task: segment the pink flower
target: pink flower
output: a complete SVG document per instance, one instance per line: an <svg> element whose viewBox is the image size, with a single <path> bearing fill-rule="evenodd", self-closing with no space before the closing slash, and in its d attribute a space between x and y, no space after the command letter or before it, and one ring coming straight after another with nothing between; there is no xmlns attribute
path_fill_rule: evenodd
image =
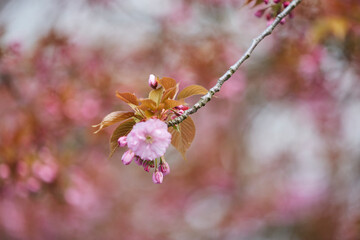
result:
<svg viewBox="0 0 360 240"><path fill-rule="evenodd" d="M150 87L154 89L156 89L158 84L156 80L156 76L152 74L151 75L150 73L148 82Z"/></svg>
<svg viewBox="0 0 360 240"><path fill-rule="evenodd" d="M118 139L118 143L120 147L123 147L127 145L127 137L125 136L123 136Z"/></svg>
<svg viewBox="0 0 360 240"><path fill-rule="evenodd" d="M167 124L161 120L155 119L151 119L144 122L140 122L136 124L128 135L127 138L128 147L138 156L142 159L147 160L153 160L159 157L164 155L165 152L171 141L171 134L167 130Z"/></svg>
<svg viewBox="0 0 360 240"><path fill-rule="evenodd" d="M127 151L123 154L122 159L121 159L124 165L129 165L133 159L135 155L133 151L129 150Z"/></svg>
<svg viewBox="0 0 360 240"><path fill-rule="evenodd" d="M163 161L160 165L159 167L159 171L163 173L164 176L170 173L170 169L169 164L165 161Z"/></svg>
<svg viewBox="0 0 360 240"><path fill-rule="evenodd" d="M155 184L159 184L162 183L163 179L163 173L157 170L153 173L152 179Z"/></svg>

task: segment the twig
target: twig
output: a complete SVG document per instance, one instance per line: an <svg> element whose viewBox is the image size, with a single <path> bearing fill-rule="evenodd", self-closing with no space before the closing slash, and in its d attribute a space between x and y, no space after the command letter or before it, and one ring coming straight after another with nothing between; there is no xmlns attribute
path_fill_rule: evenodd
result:
<svg viewBox="0 0 360 240"><path fill-rule="evenodd" d="M201 97L199 101L186 111L180 116L172 120L167 123L169 127L180 123L184 120L190 115L196 112L201 108L206 105L206 103L210 101L215 93L220 91L221 87L224 83L226 81L234 74L245 60L249 58L251 54L256 47L266 36L270 35L283 18L287 16L302 0L293 0L282 12L278 14L274 21L257 37L253 39L252 44L236 63L229 68L228 71L219 78L215 86L212 87L208 92L208 93Z"/></svg>

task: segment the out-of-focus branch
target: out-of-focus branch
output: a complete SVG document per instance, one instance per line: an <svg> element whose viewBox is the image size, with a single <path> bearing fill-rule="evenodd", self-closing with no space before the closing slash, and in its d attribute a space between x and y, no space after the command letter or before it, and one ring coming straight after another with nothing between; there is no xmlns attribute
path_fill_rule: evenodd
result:
<svg viewBox="0 0 360 240"><path fill-rule="evenodd" d="M206 105L206 103L210 101L215 93L220 91L221 87L224 83L226 81L234 74L245 60L249 58L251 54L256 47L266 36L270 35L283 18L287 16L302 0L294 0L280 13L279 13L273 22L257 37L253 39L252 44L236 63L229 68L228 71L219 78L215 86L212 87L208 92L208 93L201 97L199 101L186 111L180 116L172 120L167 123L169 127L180 123L184 120L190 115L194 113L199 109Z"/></svg>

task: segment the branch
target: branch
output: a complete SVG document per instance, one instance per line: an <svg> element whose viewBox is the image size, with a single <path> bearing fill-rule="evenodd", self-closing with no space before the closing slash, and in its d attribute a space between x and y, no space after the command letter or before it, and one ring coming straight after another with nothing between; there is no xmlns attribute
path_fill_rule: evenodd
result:
<svg viewBox="0 0 360 240"><path fill-rule="evenodd" d="M172 120L167 123L169 127L180 123L186 119L190 115L196 112L210 101L215 93L220 91L221 87L224 83L226 81L234 74L245 60L249 58L251 54L256 47L266 36L270 35L283 18L287 16L302 0L293 0L282 12L278 14L274 21L257 37L253 40L251 46L247 50L236 63L229 68L228 71L219 78L215 86L212 87L208 92L208 93L201 97L199 101L186 111L180 116Z"/></svg>

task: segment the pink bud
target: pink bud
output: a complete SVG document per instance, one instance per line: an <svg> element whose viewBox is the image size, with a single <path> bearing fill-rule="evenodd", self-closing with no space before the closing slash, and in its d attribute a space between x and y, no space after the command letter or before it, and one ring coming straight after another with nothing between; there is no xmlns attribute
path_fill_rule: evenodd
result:
<svg viewBox="0 0 360 240"><path fill-rule="evenodd" d="M284 8L285 8L291 3L289 1L285 1L283 4Z"/></svg>
<svg viewBox="0 0 360 240"><path fill-rule="evenodd" d="M265 11L265 9L261 9L257 11L256 11L254 15L259 18L262 17Z"/></svg>
<svg viewBox="0 0 360 240"><path fill-rule="evenodd" d="M264 0L264 3L267 4L269 3L269 0Z"/></svg>
<svg viewBox="0 0 360 240"><path fill-rule="evenodd" d="M121 159L124 165L129 165L133 159L135 155L131 150L126 151L123 155L122 158L123 159Z"/></svg>
<svg viewBox="0 0 360 240"><path fill-rule="evenodd" d="M156 81L156 76L152 74L151 75L150 73L148 82L150 87L154 89L156 89L158 84L157 79Z"/></svg>
<svg viewBox="0 0 360 240"><path fill-rule="evenodd" d="M127 145L127 137L125 136L123 136L118 139L118 143L120 147L123 147Z"/></svg>
<svg viewBox="0 0 360 240"><path fill-rule="evenodd" d="M278 3L282 0L273 0L274 3Z"/></svg>
<svg viewBox="0 0 360 240"><path fill-rule="evenodd" d="M184 114L184 110L178 110L177 112L177 116L178 114L179 116L183 114Z"/></svg>
<svg viewBox="0 0 360 240"><path fill-rule="evenodd" d="M280 22L280 24L285 24L286 20L285 18L282 18Z"/></svg>
<svg viewBox="0 0 360 240"><path fill-rule="evenodd" d="M142 166L143 165L143 161L139 156L135 156L134 160L137 165Z"/></svg>
<svg viewBox="0 0 360 240"><path fill-rule="evenodd" d="M158 171L157 169L153 174L152 179L155 184L159 184L162 183L163 179L163 173Z"/></svg>
<svg viewBox="0 0 360 240"><path fill-rule="evenodd" d="M162 161L162 162L159 167L159 171L163 173L164 177L165 176L170 173L170 169L169 165L166 161Z"/></svg>
<svg viewBox="0 0 360 240"><path fill-rule="evenodd" d="M272 19L273 17L269 12L267 15L266 13L266 18L268 21Z"/></svg>
<svg viewBox="0 0 360 240"><path fill-rule="evenodd" d="M145 165L144 168L145 171L148 172L149 172L150 167L147 165Z"/></svg>
<svg viewBox="0 0 360 240"><path fill-rule="evenodd" d="M175 109L184 110L184 111L189 109L189 107L184 105L178 105L180 106L176 106Z"/></svg>

